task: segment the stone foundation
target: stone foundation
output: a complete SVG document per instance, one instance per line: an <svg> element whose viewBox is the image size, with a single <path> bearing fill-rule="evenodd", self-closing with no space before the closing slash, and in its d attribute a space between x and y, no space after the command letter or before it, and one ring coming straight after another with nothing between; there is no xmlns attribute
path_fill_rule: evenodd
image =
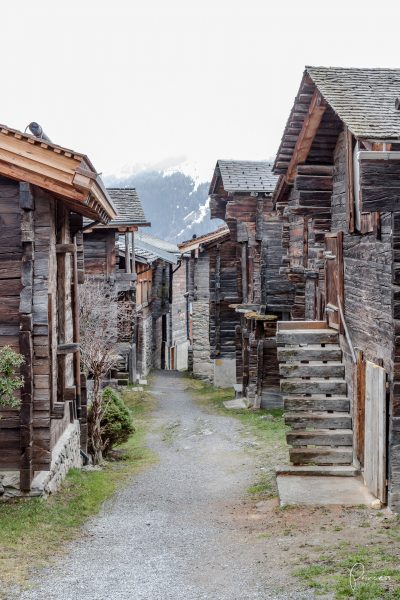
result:
<svg viewBox="0 0 400 600"><path fill-rule="evenodd" d="M82 464L82 460L80 454L80 426L78 420L68 426L58 441L52 452L52 461L49 471L41 471L36 473L33 480L31 490L28 494L22 494L20 490L20 476L19 471L0 472L0 499L4 500L15 497L22 496L46 496L57 491L68 472L72 468L81 468Z"/></svg>
<svg viewBox="0 0 400 600"><path fill-rule="evenodd" d="M236 359L226 358L218 358L213 361L214 365L214 370L213 383L215 387L222 388L228 388L233 387L236 382Z"/></svg>

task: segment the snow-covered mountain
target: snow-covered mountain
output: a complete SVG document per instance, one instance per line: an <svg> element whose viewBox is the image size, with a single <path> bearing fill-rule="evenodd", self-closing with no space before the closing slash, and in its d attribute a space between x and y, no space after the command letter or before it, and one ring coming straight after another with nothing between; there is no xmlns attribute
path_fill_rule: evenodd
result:
<svg viewBox="0 0 400 600"><path fill-rule="evenodd" d="M187 161L180 161L178 171L174 164L164 164L148 170L140 170L139 166L130 169L126 168L117 174L104 177L107 187L135 187L141 199L147 219L152 223L151 232L155 235L164 239L178 243L191 238L194 234L199 235L215 230L221 223L220 219L210 220L208 191L210 182L204 180L204 174Z"/></svg>

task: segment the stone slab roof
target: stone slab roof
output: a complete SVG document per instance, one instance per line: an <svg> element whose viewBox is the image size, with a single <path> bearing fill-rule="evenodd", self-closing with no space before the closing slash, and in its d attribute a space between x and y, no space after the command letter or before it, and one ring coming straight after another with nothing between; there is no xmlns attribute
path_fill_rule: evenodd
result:
<svg viewBox="0 0 400 600"><path fill-rule="evenodd" d="M400 97L400 69L370 68L372 69L355 68L317 67L307 66L306 72L328 103L356 137L378 139L400 139L400 111L395 108L395 100Z"/></svg>
<svg viewBox="0 0 400 600"><path fill-rule="evenodd" d="M209 242L213 242L222 238L229 235L229 228L226 226L222 226L215 231L192 238L179 244L179 248L182 253L189 252L192 250L199 248L202 244L206 244Z"/></svg>
<svg viewBox="0 0 400 600"><path fill-rule="evenodd" d="M127 225L149 225L149 223L145 216L142 204L135 188L107 188L107 190L117 211L117 218L111 221L110 226Z"/></svg>
<svg viewBox="0 0 400 600"><path fill-rule="evenodd" d="M272 162L264 161L217 160L215 171L209 194L214 193L216 175L221 175L222 180L225 191L230 192L246 192L250 191L259 192L273 193L278 179L272 172Z"/></svg>

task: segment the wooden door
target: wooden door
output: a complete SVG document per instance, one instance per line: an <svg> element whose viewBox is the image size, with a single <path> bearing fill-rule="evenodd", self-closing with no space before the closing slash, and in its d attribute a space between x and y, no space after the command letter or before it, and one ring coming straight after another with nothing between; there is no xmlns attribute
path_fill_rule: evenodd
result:
<svg viewBox="0 0 400 600"><path fill-rule="evenodd" d="M364 480L369 490L384 503L386 502L386 374L383 368L368 361L366 363L365 386L365 439L364 462Z"/></svg>
<svg viewBox="0 0 400 600"><path fill-rule="evenodd" d="M343 235L341 231L334 234L330 233L325 235L325 277L326 299L326 305L327 321L329 326L336 329L340 329L340 319L339 302L343 310L344 300L344 279L343 256Z"/></svg>

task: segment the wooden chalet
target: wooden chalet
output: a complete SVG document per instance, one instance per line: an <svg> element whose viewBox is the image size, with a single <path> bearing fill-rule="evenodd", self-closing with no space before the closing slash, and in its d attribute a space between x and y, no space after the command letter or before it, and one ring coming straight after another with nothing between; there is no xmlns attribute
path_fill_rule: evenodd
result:
<svg viewBox="0 0 400 600"><path fill-rule="evenodd" d="M145 377L152 368L163 369L176 369L178 365L184 364L181 368L185 367L184 358L187 354L186 348L182 348L179 343L180 339L176 335L173 328L173 286L174 270L179 269L178 262L178 246L147 233L141 232L136 236L135 245L135 259L137 278L136 326L137 372L141 377Z"/></svg>
<svg viewBox="0 0 400 600"><path fill-rule="evenodd" d="M236 379L250 405L254 407L279 407L282 403L279 387L279 372L276 348L276 321L288 318L293 300L293 286L280 272L282 257L282 216L273 207L272 197L278 177L272 173L272 164L265 161L245 161L219 160L216 165L210 188L211 204L211 216L225 221L229 229L231 242L236 245L236 252L239 262L239 269L236 273L241 300L234 308L241 323L236 329Z"/></svg>
<svg viewBox="0 0 400 600"><path fill-rule="evenodd" d="M80 465L80 435L83 448L86 442L86 412L84 382L81 378L79 346L79 323L78 286L82 264L80 237L83 217L106 223L116 215L112 202L88 157L46 141L0 125L0 346L9 345L26 359L20 370L24 378L20 410L0 409L0 489L4 497L28 492L40 494L55 488L69 467Z"/></svg>
<svg viewBox="0 0 400 600"><path fill-rule="evenodd" d="M293 428L287 435L294 472L353 474L361 469L366 484L372 493L395 510L400 511L400 430L399 267L400 212L398 199L400 190L400 70L307 67L286 126L273 170L280 178L273 200L284 219L284 243L287 253L282 262L282 272L295 287L295 297L291 315L293 322L279 322L277 337L287 424Z"/></svg>
<svg viewBox="0 0 400 600"><path fill-rule="evenodd" d="M135 245L134 237L139 227L147 227L151 225L146 219L137 191L133 188L108 188L107 191L114 205L117 216L106 224L84 221L84 260L85 274L90 277L99 278L105 278L110 284L115 285L119 295L119 301L129 308L123 312L128 315L125 324L121 324L118 333L118 348L121 359L118 372L112 373L123 383L133 383L136 379L135 304L135 288L136 274L134 249ZM120 252L121 244L124 251Z"/></svg>
<svg viewBox="0 0 400 600"><path fill-rule="evenodd" d="M189 329L191 337L191 348L189 354L189 360L194 376L212 381L216 387L232 387L236 381L236 326L240 323L240 318L231 305L240 302L242 298L240 260L236 245L231 239L229 229L223 227L216 231L190 240L179 245L182 254L189 256L188 270L189 274L189 300L191 307Z"/></svg>

